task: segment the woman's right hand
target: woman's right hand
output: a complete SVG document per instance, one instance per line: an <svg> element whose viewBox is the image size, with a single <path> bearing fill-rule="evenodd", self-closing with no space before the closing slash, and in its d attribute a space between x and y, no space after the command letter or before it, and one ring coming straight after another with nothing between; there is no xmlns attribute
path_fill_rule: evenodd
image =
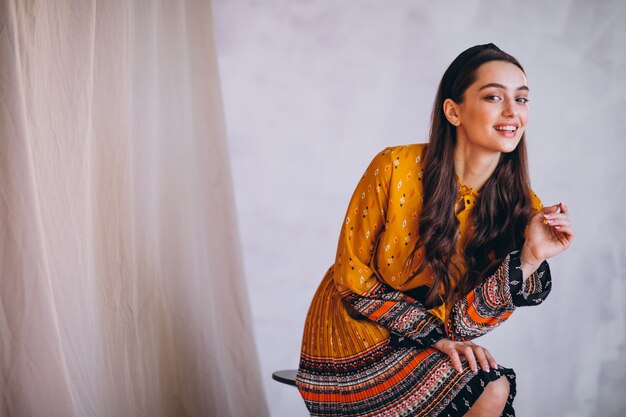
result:
<svg viewBox="0 0 626 417"><path fill-rule="evenodd" d="M450 357L453 366L460 374L463 370L460 355L464 356L466 359L470 368L473 372L478 372L478 363L484 371L489 372L491 368L497 369L497 363L494 358L488 350L470 341L463 342L459 341L453 341L444 337L432 346Z"/></svg>

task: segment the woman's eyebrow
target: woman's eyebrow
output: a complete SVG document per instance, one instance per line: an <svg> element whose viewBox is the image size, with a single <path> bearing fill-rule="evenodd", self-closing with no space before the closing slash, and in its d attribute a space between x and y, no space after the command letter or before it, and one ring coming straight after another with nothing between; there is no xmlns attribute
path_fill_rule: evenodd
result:
<svg viewBox="0 0 626 417"><path fill-rule="evenodd" d="M482 86L479 90L480 91L484 89L493 87L501 89L507 89L504 85L497 83L489 83L487 84ZM521 86L516 89L518 91L522 90L526 91L530 91L529 90L528 86L524 86Z"/></svg>

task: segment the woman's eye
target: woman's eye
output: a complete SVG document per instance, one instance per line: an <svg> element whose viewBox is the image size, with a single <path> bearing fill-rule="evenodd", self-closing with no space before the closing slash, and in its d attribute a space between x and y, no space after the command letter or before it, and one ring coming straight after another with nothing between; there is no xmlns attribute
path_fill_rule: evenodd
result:
<svg viewBox="0 0 626 417"><path fill-rule="evenodd" d="M529 102L529 99L526 97L520 97L515 100L518 102L524 104Z"/></svg>
<svg viewBox="0 0 626 417"><path fill-rule="evenodd" d="M501 97L500 97L496 95L490 95L486 97L487 100L493 102L497 102L501 101Z"/></svg>

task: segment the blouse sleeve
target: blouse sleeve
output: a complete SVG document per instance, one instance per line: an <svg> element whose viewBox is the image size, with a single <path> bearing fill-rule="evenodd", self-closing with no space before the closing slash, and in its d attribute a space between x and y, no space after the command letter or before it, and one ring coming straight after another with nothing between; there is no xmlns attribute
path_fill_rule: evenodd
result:
<svg viewBox="0 0 626 417"><path fill-rule="evenodd" d="M480 285L455 304L450 311L445 327L447 337L453 340L470 340L483 335L503 323L512 313L516 307L538 305L546 299L551 290L551 276L548 263L544 261L537 270L524 281L520 259L521 251L512 251L504 260L495 272L491 275ZM532 216L544 207L536 194L532 193Z"/></svg>
<svg viewBox="0 0 626 417"><path fill-rule="evenodd" d="M389 190L393 169L392 148L388 148L375 156L359 182L350 202L342 228L338 246L334 273L336 286L348 308L388 329L392 340L398 342L407 341L424 347L429 346L444 337L443 324L438 318L427 312L424 306L414 299L382 282L375 273L376 269L373 264L378 236L385 226L389 197Z"/></svg>

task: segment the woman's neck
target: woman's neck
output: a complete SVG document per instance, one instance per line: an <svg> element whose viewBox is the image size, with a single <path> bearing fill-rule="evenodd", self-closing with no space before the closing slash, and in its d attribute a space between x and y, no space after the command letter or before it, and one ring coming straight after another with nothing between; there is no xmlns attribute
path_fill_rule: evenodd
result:
<svg viewBox="0 0 626 417"><path fill-rule="evenodd" d="M476 149L476 147L465 146L460 142L458 142L455 151L454 159L455 171L461 184L465 185L477 191L481 188L493 173L497 167L501 154L497 152Z"/></svg>

